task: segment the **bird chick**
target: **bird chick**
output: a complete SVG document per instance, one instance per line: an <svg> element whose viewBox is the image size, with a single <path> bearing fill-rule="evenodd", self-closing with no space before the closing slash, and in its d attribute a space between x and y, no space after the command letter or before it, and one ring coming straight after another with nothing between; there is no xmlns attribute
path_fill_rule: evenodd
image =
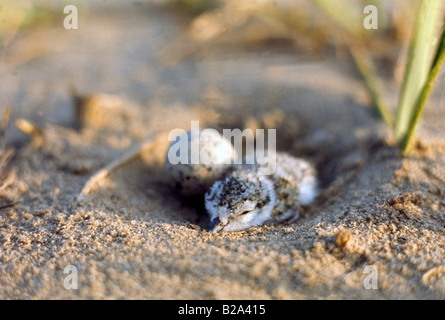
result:
<svg viewBox="0 0 445 320"><path fill-rule="evenodd" d="M244 166L233 172L224 178L214 183L205 195L205 206L212 223L211 232L241 231L252 227L272 223L279 223L289 221L293 221L299 217L300 206L310 204L317 195L317 185L316 172L309 162L291 156L284 153L276 153L276 165L273 175L259 175L259 165Z"/></svg>

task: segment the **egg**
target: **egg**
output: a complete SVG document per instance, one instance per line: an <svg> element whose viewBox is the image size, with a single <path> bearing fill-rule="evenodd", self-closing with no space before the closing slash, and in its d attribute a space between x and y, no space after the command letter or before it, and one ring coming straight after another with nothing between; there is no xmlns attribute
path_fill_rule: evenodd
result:
<svg viewBox="0 0 445 320"><path fill-rule="evenodd" d="M225 138L214 129L207 128L201 130L197 129L188 131L178 129L178 134L172 134L171 140L175 139L170 145L167 152L164 168L167 182L180 196L189 197L203 196L213 183L222 177L233 168L234 161L237 157L237 153L230 141Z"/></svg>

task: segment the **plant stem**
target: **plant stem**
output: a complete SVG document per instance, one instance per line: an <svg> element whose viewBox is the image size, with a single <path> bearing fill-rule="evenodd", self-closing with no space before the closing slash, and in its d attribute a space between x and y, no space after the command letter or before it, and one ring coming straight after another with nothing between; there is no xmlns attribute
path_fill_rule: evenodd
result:
<svg viewBox="0 0 445 320"><path fill-rule="evenodd" d="M377 112L382 119L392 128L394 124L394 116L390 111L388 105L384 102L382 97L377 88L377 77L375 73L372 61L369 56L361 49L357 48L357 46L351 43L349 46L350 53L364 81L366 87L371 97L374 106Z"/></svg>
<svg viewBox="0 0 445 320"><path fill-rule="evenodd" d="M401 140L402 149L404 154L408 154L411 150L413 146L413 137L418 123L425 106L427 100L433 89L433 86L439 74L439 72L445 61L445 26L444 26L436 54L432 64L431 70L429 74L425 84L422 89L416 101L412 115L408 124L408 129L406 133L402 136Z"/></svg>
<svg viewBox="0 0 445 320"><path fill-rule="evenodd" d="M409 49L408 54L408 59L399 100L395 126L395 133L396 139L400 141L405 140L408 131L413 131L409 124L412 124L415 103L428 77L428 73L430 70L432 54L437 39L435 30L441 18L442 11L445 2L442 0L422 0L419 9L416 19Z"/></svg>

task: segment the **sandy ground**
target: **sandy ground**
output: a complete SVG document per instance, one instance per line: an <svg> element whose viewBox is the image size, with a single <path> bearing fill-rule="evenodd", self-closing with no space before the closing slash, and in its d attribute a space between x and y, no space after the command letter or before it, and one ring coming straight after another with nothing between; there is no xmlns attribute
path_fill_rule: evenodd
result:
<svg viewBox="0 0 445 320"><path fill-rule="evenodd" d="M22 116L44 127L43 140L33 142L10 124L8 143L18 149L7 176L9 182L0 190L3 203L18 201L17 206L0 210L0 299L314 299L445 299L445 179L444 100L439 89L429 104L420 133L420 140L413 156L402 158L393 144L389 130L372 115L364 90L349 64L320 57L300 58L293 50L222 47L214 51L203 45L191 48L183 33L185 25L166 11L140 4L115 11L93 11L81 18L79 31L66 31L60 26L34 28L20 34L7 49L1 69L1 106L11 108L11 122ZM166 186L161 169L168 143L166 134L173 128L190 128L190 120L200 120L200 125L218 128L277 128L278 149L314 161L319 171L323 194L304 213L302 218L293 224L258 227L243 232L216 234L207 233L208 221L197 205L185 203ZM145 152L97 183L82 202L76 197L89 177L142 141L149 141ZM83 117L83 128L76 131L73 102L69 92L72 85L82 94L114 94L110 97L97 95ZM71 265L77 268L78 289L66 289L66 268ZM388 84L388 91L397 92Z"/></svg>

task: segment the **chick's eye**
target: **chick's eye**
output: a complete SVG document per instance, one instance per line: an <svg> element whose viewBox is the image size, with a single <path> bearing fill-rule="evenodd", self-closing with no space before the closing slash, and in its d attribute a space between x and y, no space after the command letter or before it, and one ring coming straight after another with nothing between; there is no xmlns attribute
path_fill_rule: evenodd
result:
<svg viewBox="0 0 445 320"><path fill-rule="evenodd" d="M244 215L250 213L248 212L252 212L249 210L244 210L238 213L240 214L237 215Z"/></svg>

